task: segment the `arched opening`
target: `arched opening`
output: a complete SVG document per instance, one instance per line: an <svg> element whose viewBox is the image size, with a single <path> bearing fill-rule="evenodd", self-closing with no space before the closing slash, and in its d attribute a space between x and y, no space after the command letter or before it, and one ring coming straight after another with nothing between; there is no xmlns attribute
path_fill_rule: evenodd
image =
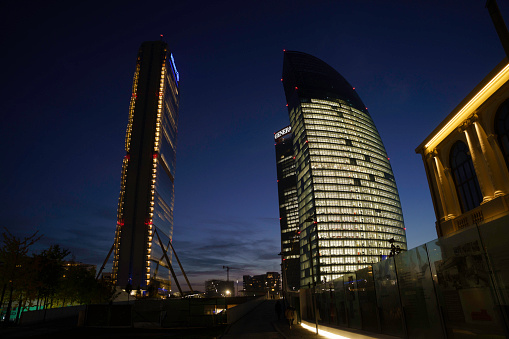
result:
<svg viewBox="0 0 509 339"><path fill-rule="evenodd" d="M462 212L466 212L480 205L482 201L482 196L480 188L468 147L463 141L457 141L450 150L450 163L457 194L460 201Z"/></svg>

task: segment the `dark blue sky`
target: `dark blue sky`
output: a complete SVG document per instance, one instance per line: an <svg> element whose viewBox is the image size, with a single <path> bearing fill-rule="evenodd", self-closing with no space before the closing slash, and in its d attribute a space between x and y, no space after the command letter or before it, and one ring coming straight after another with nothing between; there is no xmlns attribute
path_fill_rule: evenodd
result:
<svg viewBox="0 0 509 339"><path fill-rule="evenodd" d="M0 165L0 225L21 236L39 230L44 236L39 248L56 242L72 250L77 260L100 265L113 241L128 107L137 50L142 41L159 39L161 33L173 52L180 75L181 98L177 158L174 245L196 288L203 289L204 279L227 277L222 265L239 268L230 272L233 279L241 279L242 275L278 270L280 245L273 133L289 123L281 81L282 49L303 51L322 59L341 73L356 89L372 115L391 160L403 207L409 249L436 238L434 214L422 160L413 150L496 64L505 56L483 1L476 0L454 1L317 1L262 1L245 3L236 1L92 2L11 2L0 7L2 80L0 143L3 155ZM509 2L499 0L499 6L508 22Z"/></svg>

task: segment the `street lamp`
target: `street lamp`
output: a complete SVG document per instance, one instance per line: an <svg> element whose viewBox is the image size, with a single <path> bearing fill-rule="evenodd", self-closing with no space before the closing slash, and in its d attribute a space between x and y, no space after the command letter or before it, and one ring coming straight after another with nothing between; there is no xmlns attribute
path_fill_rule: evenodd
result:
<svg viewBox="0 0 509 339"><path fill-rule="evenodd" d="M308 245L310 257L311 275L312 280L313 284L312 294L313 306L314 315L315 319L316 333L318 336L318 321L316 305L316 281L314 273L313 264L313 258L311 244L311 235L310 237L311 232L307 232L308 240ZM311 216L304 220L304 222L313 222L314 226L314 229L316 233L316 251L318 254L318 241L317 222L314 217L315 216ZM318 265L319 258L317 258L317 263Z"/></svg>
<svg viewBox="0 0 509 339"><path fill-rule="evenodd" d="M224 310L226 318L226 324L228 321L228 305L227 298L230 296L231 292L230 290L226 290L225 293L225 298L224 300L225 304L225 308Z"/></svg>

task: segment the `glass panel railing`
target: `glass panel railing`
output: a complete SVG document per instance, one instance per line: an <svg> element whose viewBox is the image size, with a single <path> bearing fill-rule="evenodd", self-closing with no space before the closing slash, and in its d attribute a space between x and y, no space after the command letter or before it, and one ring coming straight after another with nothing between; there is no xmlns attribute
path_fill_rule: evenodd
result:
<svg viewBox="0 0 509 339"><path fill-rule="evenodd" d="M398 283L394 263L394 258L389 258L374 265L373 266L373 274L375 282L376 297L379 310L381 329L382 333L394 336L403 337L405 333L400 297L398 287Z"/></svg>
<svg viewBox="0 0 509 339"><path fill-rule="evenodd" d="M509 247L507 240L509 225L509 215L480 225L465 229L447 237L443 237L372 265L367 268L343 276L331 282L322 283L317 286L317 306L320 322L326 324L343 326L400 337L417 338L449 339L477 337L482 338L509 338ZM303 305L311 317L311 293L303 293Z"/></svg>
<svg viewBox="0 0 509 339"><path fill-rule="evenodd" d="M509 223L509 215L478 227L483 244L486 252L488 262L492 276L492 281L495 287L496 302L495 306L498 316L502 323L509 324L509 247L507 242L507 238ZM509 332L505 335L509 336Z"/></svg>
<svg viewBox="0 0 509 339"><path fill-rule="evenodd" d="M422 245L411 250L402 253L394 257L403 309L403 314L405 319L408 337L411 338L443 338L443 333L436 298L425 245Z"/></svg>
<svg viewBox="0 0 509 339"><path fill-rule="evenodd" d="M346 306L346 310L348 322L348 326L354 328L358 329L362 329L362 325L361 321L359 300L358 293L358 285L356 275L356 273L349 273L344 276L344 285Z"/></svg>
<svg viewBox="0 0 509 339"><path fill-rule="evenodd" d="M361 315L362 323L362 329L368 331L375 332L379 332L379 320L377 304L373 274L373 269L371 265L361 270L357 271L358 292Z"/></svg>
<svg viewBox="0 0 509 339"><path fill-rule="evenodd" d="M336 310L337 318L337 325L344 326L348 326L348 321L346 309L346 300L344 282L344 277L339 278L334 280L333 283L335 293L334 296L334 301Z"/></svg>
<svg viewBox="0 0 509 339"><path fill-rule="evenodd" d="M449 237L440 238L427 244L429 257L438 299L448 338L463 338L466 333L472 336L487 337L493 338L505 336L495 306L494 291L486 259L477 228L475 226Z"/></svg>

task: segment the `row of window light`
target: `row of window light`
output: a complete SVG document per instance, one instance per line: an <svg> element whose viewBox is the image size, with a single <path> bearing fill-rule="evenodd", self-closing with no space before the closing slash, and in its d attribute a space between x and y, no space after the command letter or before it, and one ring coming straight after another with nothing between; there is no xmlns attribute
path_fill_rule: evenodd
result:
<svg viewBox="0 0 509 339"><path fill-rule="evenodd" d="M130 140L131 136L132 126L134 115L135 104L137 97L137 90L138 82L140 67L140 63L138 60L136 67L136 69L133 80L132 94L130 102L129 111L129 115L128 124L126 132L126 136L125 145L126 152L129 152L130 148Z"/></svg>
<svg viewBox="0 0 509 339"><path fill-rule="evenodd" d="M160 143L161 119L162 115L163 101L163 97L165 84L166 68L164 62L161 70L160 79L160 83L158 99L157 114L155 137L154 141L153 166L152 171L151 194L149 218L147 222L148 229L147 248L146 273L146 284L148 285L150 282L150 255L152 243L152 233L153 223L152 223L154 207L155 187L157 172L158 155Z"/></svg>
<svg viewBox="0 0 509 339"><path fill-rule="evenodd" d="M136 65L136 68L133 79L132 94L130 101L129 110L129 114L128 123L126 131L125 148L126 152L130 152L130 140L131 136L135 105L137 97L137 89L141 62L138 57L138 61ZM130 158L128 153L124 158L123 162L121 178L121 194L119 198L119 205L117 215L117 225L115 237L115 243L119 244L120 239L121 235L121 227L125 224L122 218L123 212L123 201L125 189L125 182L128 162ZM116 280L116 268L118 265L118 258L119 256L118 251L119 249L117 244L114 249L113 280Z"/></svg>

